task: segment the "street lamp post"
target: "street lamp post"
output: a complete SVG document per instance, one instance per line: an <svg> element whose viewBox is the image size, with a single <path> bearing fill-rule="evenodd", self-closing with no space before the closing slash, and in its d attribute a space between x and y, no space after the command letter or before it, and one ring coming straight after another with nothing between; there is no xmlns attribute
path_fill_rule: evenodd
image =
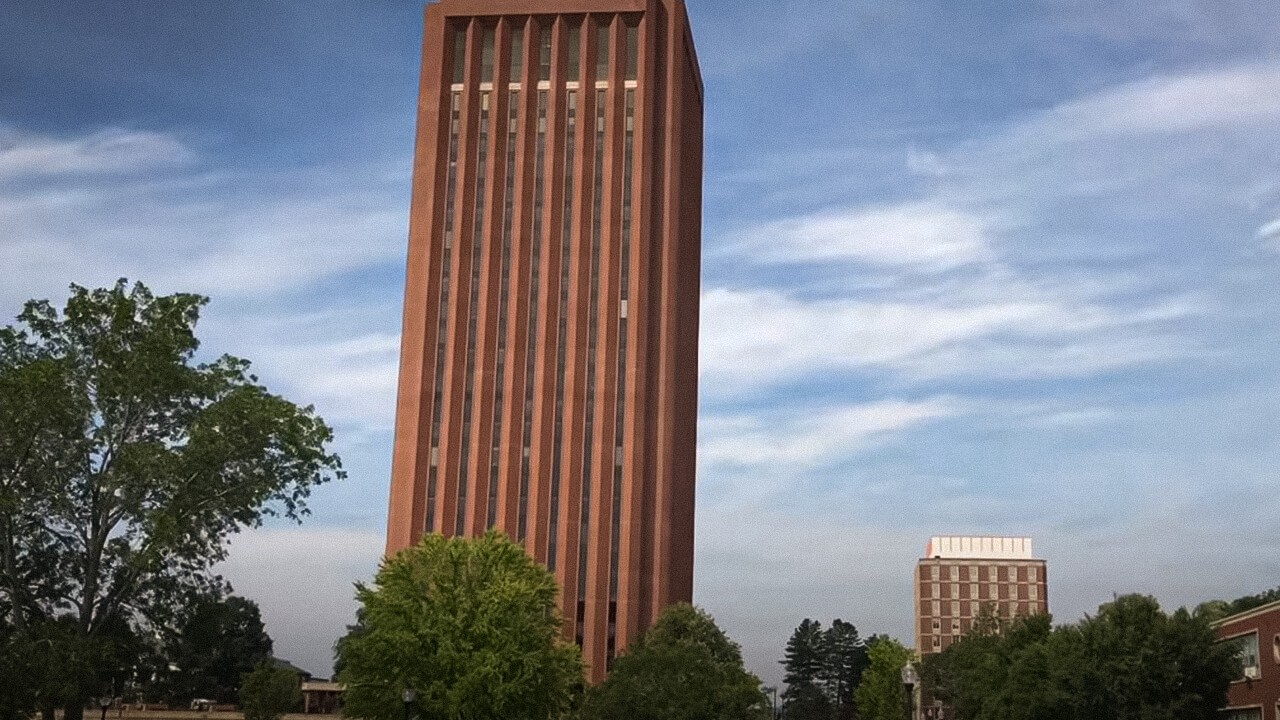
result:
<svg viewBox="0 0 1280 720"><path fill-rule="evenodd" d="M402 698L404 706L404 716L405 720L411 720L412 705L415 698L415 691L411 688L406 688L402 694Z"/></svg>
<svg viewBox="0 0 1280 720"><path fill-rule="evenodd" d="M907 699L908 720L915 720L914 707L914 689L919 681L919 675L912 663L908 662L903 668L901 672L901 680L906 691Z"/></svg>

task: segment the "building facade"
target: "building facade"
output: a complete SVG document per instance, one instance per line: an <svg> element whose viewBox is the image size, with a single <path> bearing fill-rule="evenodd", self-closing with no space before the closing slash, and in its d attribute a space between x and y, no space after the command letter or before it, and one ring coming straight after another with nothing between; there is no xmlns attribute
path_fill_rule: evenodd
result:
<svg viewBox="0 0 1280 720"><path fill-rule="evenodd" d="M1031 537L1006 537L935 536L929 540L924 557L919 560L914 575L915 636L917 651L922 655L940 652L969 632L978 618L985 616L1004 621L1048 612L1047 567L1045 560L1033 558Z"/></svg>
<svg viewBox="0 0 1280 720"><path fill-rule="evenodd" d="M1224 720L1280 720L1280 600L1221 620L1214 624L1219 638L1237 646L1242 666L1242 676L1231 684L1228 693L1228 707L1222 713Z"/></svg>
<svg viewBox="0 0 1280 720"><path fill-rule="evenodd" d="M387 552L414 545L423 533L474 536L496 527L520 541L561 583L566 636L581 644L594 681L665 605L692 598L702 158L702 84L686 13L680 0L443 0L426 8Z"/></svg>

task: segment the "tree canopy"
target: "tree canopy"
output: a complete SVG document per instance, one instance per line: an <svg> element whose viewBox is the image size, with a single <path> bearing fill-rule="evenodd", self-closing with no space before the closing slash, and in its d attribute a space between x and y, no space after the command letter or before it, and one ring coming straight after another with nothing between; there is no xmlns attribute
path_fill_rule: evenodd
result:
<svg viewBox="0 0 1280 720"><path fill-rule="evenodd" d="M605 682L589 692L582 715L589 720L765 720L771 713L757 677L744 669L740 648L717 625L709 613L686 602L667 607L650 628L636 639L623 655L619 656Z"/></svg>
<svg viewBox="0 0 1280 720"><path fill-rule="evenodd" d="M15 648L34 643L61 656L35 702L65 705L70 719L78 718L84 699L107 686L114 647L135 630L171 625L196 598L225 588L209 569L225 557L228 537L273 515L300 520L313 487L343 475L339 458L325 449L333 434L311 407L300 407L267 391L249 371L249 361L225 355L204 363L195 360L199 345L194 330L206 298L193 294L154 295L143 285L119 281L114 287L92 290L74 285L61 313L47 301L28 301L16 324L0 329L0 590L0 621L12 630L7 639Z"/></svg>
<svg viewBox="0 0 1280 720"><path fill-rule="evenodd" d="M302 704L301 679L296 672L288 668L278 666L269 661L263 661L243 676L238 695L244 720L279 720L284 714L298 710Z"/></svg>
<svg viewBox="0 0 1280 720"><path fill-rule="evenodd" d="M560 639L561 620L556 605L558 588L551 574L527 555L522 547L495 530L479 538L446 538L435 533L424 536L419 544L384 560L371 586L357 585L357 596L362 606L358 624L335 646L341 668L337 679L346 685L344 711L348 716L371 720L399 720L404 716L403 691L413 689L412 711L424 720L504 720L510 718L533 720L555 717L572 706L584 680L580 649Z"/></svg>
<svg viewBox="0 0 1280 720"><path fill-rule="evenodd" d="M1153 597L1127 594L1101 606L1096 614L1076 624L1052 628L1049 616L1036 616L1019 621L1002 633L969 636L929 659L927 677L937 697L953 705L960 720L1207 720L1218 717L1218 709L1225 705L1227 686L1241 672L1232 647L1219 643L1207 619L1182 609L1166 615Z"/></svg>
<svg viewBox="0 0 1280 720"><path fill-rule="evenodd" d="M894 639L879 636L867 647L870 664L864 673L855 694L860 716L863 720L905 720L907 713L907 697L901 678L901 671L913 656L913 652Z"/></svg>
<svg viewBox="0 0 1280 720"><path fill-rule="evenodd" d="M1276 587L1254 595L1247 595L1231 601L1215 600L1207 601L1196 607L1195 614L1204 616L1212 622L1236 614L1243 613L1266 604L1280 600L1280 587Z"/></svg>
<svg viewBox="0 0 1280 720"><path fill-rule="evenodd" d="M253 601L237 596L221 597L211 596L203 599L195 605L165 649L166 664L178 668L170 673L165 694L173 705L183 706L195 698L209 698L225 704L235 703L243 676L272 658L272 640L266 632L258 607Z"/></svg>
<svg viewBox="0 0 1280 720"><path fill-rule="evenodd" d="M838 618L833 621L830 628L823 630L820 622L806 618L794 631L786 646L782 663L785 670L784 680L788 686L783 694L783 705L788 717L794 720L829 720L834 717L840 720L857 717L855 691L869 662L866 643L860 636L855 626Z"/></svg>

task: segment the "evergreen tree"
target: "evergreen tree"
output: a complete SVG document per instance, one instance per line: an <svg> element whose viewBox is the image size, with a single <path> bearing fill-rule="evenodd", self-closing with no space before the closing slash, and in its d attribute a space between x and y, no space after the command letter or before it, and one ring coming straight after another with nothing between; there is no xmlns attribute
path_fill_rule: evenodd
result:
<svg viewBox="0 0 1280 720"><path fill-rule="evenodd" d="M825 684L828 655L825 635L820 622L806 618L794 631L786 646L782 663L785 669L784 681L787 687L783 694L784 713L788 720L827 720L830 716L830 699L826 693Z"/></svg>
<svg viewBox="0 0 1280 720"><path fill-rule="evenodd" d="M832 703L836 718L843 720L858 717L854 695L864 670L870 665L867 650L854 625L837 618L823 636L825 663L822 674L827 696Z"/></svg>

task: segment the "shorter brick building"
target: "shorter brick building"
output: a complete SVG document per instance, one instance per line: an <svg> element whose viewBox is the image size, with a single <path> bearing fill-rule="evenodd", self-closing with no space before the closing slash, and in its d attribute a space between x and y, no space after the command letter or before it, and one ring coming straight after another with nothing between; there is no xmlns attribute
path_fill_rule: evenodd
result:
<svg viewBox="0 0 1280 720"><path fill-rule="evenodd" d="M1280 600L1220 620L1215 625L1219 639L1237 644L1243 667L1242 676L1230 685L1228 706L1223 712L1223 720L1280 720Z"/></svg>
<svg viewBox="0 0 1280 720"><path fill-rule="evenodd" d="M923 655L939 652L968 633L974 621L985 610L1003 620L1048 612L1047 583L1047 568L1045 560L1033 558L1031 537L1008 537L939 536L930 538L925 555L917 565L914 584L916 649Z"/></svg>

